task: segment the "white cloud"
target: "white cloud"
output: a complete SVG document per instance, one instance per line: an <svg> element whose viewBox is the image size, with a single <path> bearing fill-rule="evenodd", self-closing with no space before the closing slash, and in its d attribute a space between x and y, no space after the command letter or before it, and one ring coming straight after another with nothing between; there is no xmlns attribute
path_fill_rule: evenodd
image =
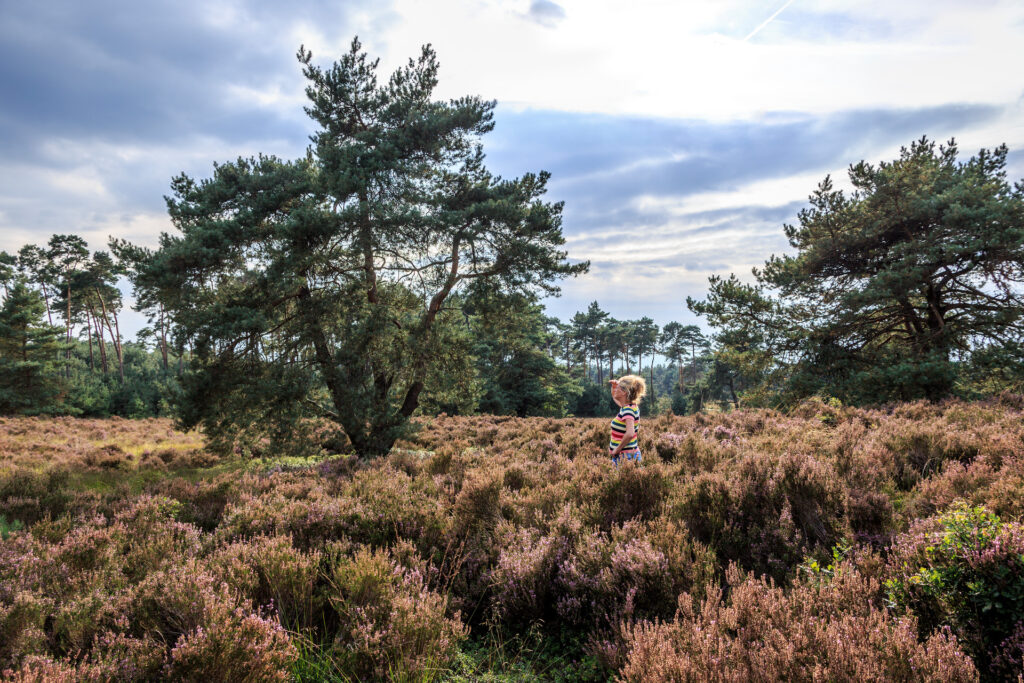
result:
<svg viewBox="0 0 1024 683"><path fill-rule="evenodd" d="M660 197L648 195L640 195L633 200L634 207L642 211L663 211L679 217L745 206L768 207L781 207L796 201L805 200L829 172L821 171L756 181L727 189L698 193L681 197ZM845 176L833 176L833 185L838 189L845 189L850 183L844 182Z"/></svg>
<svg viewBox="0 0 1024 683"><path fill-rule="evenodd" d="M58 191L54 194L69 194L91 199L106 200L110 198L110 194L96 168L80 168L63 171L46 171L42 173L43 179L49 189Z"/></svg>
<svg viewBox="0 0 1024 683"><path fill-rule="evenodd" d="M435 45L442 65L441 89L445 95L476 93L513 105L561 110L711 119L747 118L771 111L833 112L853 108L923 107L950 103L1008 103L1024 91L1024 79L1001 66L1018 62L1024 6L1016 2L966 3L796 2L750 43L742 39L776 7L765 8L764 3L639 1L626 8L620 3L601 0L563 2L567 15L555 31L517 18L529 5L521 2L493 2L471 6L458 0L398 0L395 12L401 18L383 41L369 41L369 47L385 54L381 63L394 68L428 41ZM835 14L845 14L849 23L887 21L893 32L868 41L859 32L854 40L825 29L813 40L815 26L804 26L798 40L774 29L783 21L818 22L808 10L833 12L819 21L836 21Z"/></svg>
<svg viewBox="0 0 1024 683"><path fill-rule="evenodd" d="M1016 68L1024 33L1024 5L1017 0L915 0L901 3L882 0L637 0L627 6L610 0L554 0L538 24L537 0L395 0L393 6L353 7L342 24L299 17L272 26L244 0L203 5L202 23L226 35L243 35L261 56L283 49L288 68L266 74L214 68L196 76L197 85L213 77L229 83L217 86L230 108L278 115L275 137L289 136L293 119L300 119L304 84L290 53L301 43L314 51L316 63L327 64L347 51L353 32L358 34L372 57L381 56L381 81L428 42L436 47L441 65L439 98L475 93L512 108L637 116L712 121L782 122L789 114L813 127L819 114L871 109L916 111L955 103L1004 105L1006 114L969 129L921 130L939 141L955 135L965 156L1004 141L1016 152L1024 148L1024 77ZM639 214L638 245L624 252L616 219L585 233L567 234L569 254L594 261L591 274L565 284L566 298L551 309L559 313L571 302L598 300L620 317L636 317L630 302L680 310L686 293L701 297L710 271L749 275L749 267L786 248L780 221L758 218L805 199L827 172L840 187L846 182L845 167L802 170L796 175L725 184L689 196L660 196L652 183L639 198L622 189L622 204ZM214 162L262 152L291 159L303 153L307 131L298 123L291 138L223 141L212 127L196 135L112 144L102 130L72 139L51 137L36 157L37 166L0 164L0 250L46 240L54 232L78 232L99 250L113 234L150 247L170 225L161 197L178 171L208 178ZM644 177L684 159L697 147L666 137L664 149L653 146L620 154L616 167L554 177L552 188L570 188L579 214L587 212L587 193L614 192L614 179ZM879 128L845 144L844 161L893 159L899 148ZM1009 172L1012 180L1024 176L1023 158ZM767 175L780 172L762 158L756 164ZM137 55L117 53L116 59L137 60ZM556 141L552 153L566 155Z"/></svg>
<svg viewBox="0 0 1024 683"><path fill-rule="evenodd" d="M274 109L287 113L293 113L300 110L308 102L301 86L286 89L279 83L272 83L262 88L257 88L240 84L230 84L226 86L225 96L244 106L255 106L261 108Z"/></svg>
<svg viewBox="0 0 1024 683"><path fill-rule="evenodd" d="M162 195L170 193L171 178L183 171L199 178L210 177L213 163L261 152L291 158L301 153L304 139L230 144L216 138L196 136L181 145L171 145L159 142L127 144L91 140L53 139L44 145L40 156L48 165L0 165L0 250L16 250L26 243L45 242L53 233L76 233L85 238L92 250L105 249L109 236L122 237L146 246L155 246L159 233L171 229Z"/></svg>

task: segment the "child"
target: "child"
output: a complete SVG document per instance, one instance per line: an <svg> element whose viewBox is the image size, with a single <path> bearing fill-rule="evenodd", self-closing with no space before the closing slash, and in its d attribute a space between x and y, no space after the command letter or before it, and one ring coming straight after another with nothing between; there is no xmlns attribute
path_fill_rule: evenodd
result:
<svg viewBox="0 0 1024 683"><path fill-rule="evenodd" d="M611 435L609 450L613 462L617 467L620 454L639 464L641 460L641 454L638 446L639 414L638 405L646 390L644 379L635 375L628 375L616 380L611 380L612 398L621 409L611 423Z"/></svg>

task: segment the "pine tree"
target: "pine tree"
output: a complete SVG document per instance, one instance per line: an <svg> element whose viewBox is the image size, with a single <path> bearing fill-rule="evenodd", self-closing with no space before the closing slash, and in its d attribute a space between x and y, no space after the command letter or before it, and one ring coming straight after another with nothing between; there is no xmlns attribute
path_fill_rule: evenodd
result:
<svg viewBox="0 0 1024 683"><path fill-rule="evenodd" d="M47 324L43 319L45 307L41 297L30 289L23 279L17 279L10 288L0 312L0 414L35 414L61 412L62 405L62 385L57 361L58 353L66 347L60 342L64 332L58 327Z"/></svg>
<svg viewBox="0 0 1024 683"><path fill-rule="evenodd" d="M133 252L135 283L142 301L162 303L180 338L196 349L180 407L185 426L201 424L225 445L243 438L270 436L283 447L297 442L294 431L311 416L336 422L361 457L387 453L417 409L433 360L446 352L440 322L461 290L483 284L507 293L554 292L556 279L584 272L589 264L569 264L562 249L561 204L544 202L548 173L527 174L517 179L494 178L486 169L479 137L491 130L494 104L472 96L444 102L431 99L439 66L429 46L381 85L376 78L377 62L369 60L356 39L349 52L327 70L313 65L310 52L299 50L311 105L305 109L319 126L306 157L290 162L264 156L216 165L212 179L175 178L168 208L179 235L163 235L158 252Z"/></svg>
<svg viewBox="0 0 1024 683"><path fill-rule="evenodd" d="M756 284L744 285L735 278L712 278L708 300L689 302L694 311L707 316L722 346L724 332L734 368L746 364L746 375L779 384L788 401L821 391L854 402L942 398L952 393L961 359L969 360L975 349L1015 355L1024 337L1024 182L1010 186L1006 178L1006 146L981 152L960 163L955 142L939 147L924 137L901 151L898 159L876 165L861 162L850 167L851 195L835 189L827 176L810 198L810 207L798 213L799 225L783 227L795 254L770 258L762 270L755 270Z"/></svg>

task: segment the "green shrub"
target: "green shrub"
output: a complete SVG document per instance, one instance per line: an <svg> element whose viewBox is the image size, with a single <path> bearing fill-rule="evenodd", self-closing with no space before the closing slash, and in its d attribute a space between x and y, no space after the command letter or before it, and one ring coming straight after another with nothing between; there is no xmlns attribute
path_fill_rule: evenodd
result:
<svg viewBox="0 0 1024 683"><path fill-rule="evenodd" d="M623 462L598 484L598 508L597 519L591 520L606 530L633 519L650 520L660 516L662 505L669 492L670 486L664 470L660 465L637 465L623 458Z"/></svg>
<svg viewBox="0 0 1024 683"><path fill-rule="evenodd" d="M16 519L9 522L4 515L0 515L0 540L6 540L13 532L17 532L24 529L24 525L21 521Z"/></svg>
<svg viewBox="0 0 1024 683"><path fill-rule="evenodd" d="M988 661L997 656L1004 641L1013 635L1024 615L1024 525L1005 522L984 508L958 503L942 515L918 524L908 533L899 537L894 545L891 562L891 576L886 583L888 600L893 608L908 610L918 616L922 636L942 626L949 626L965 647L979 661Z"/></svg>

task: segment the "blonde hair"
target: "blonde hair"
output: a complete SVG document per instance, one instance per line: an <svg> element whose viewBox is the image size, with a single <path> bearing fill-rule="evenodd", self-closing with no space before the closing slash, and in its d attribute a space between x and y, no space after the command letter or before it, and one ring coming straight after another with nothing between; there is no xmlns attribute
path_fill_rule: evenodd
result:
<svg viewBox="0 0 1024 683"><path fill-rule="evenodd" d="M643 378L637 375L627 375L622 377L618 380L618 384L626 393L630 403L638 403L646 393L646 384Z"/></svg>

